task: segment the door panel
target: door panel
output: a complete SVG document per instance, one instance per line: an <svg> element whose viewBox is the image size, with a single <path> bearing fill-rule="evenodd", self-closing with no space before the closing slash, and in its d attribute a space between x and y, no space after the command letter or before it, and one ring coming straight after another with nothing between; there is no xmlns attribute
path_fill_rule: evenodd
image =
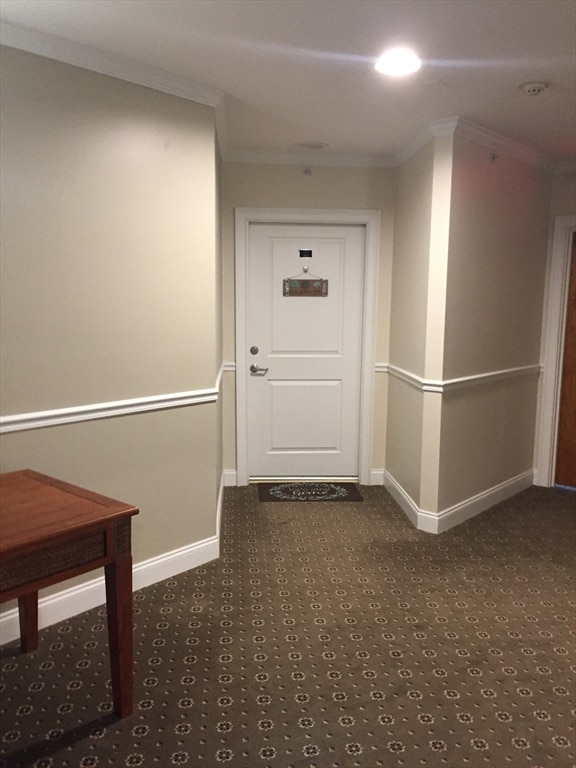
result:
<svg viewBox="0 0 576 768"><path fill-rule="evenodd" d="M338 451L341 447L342 391L341 381L272 381L270 382L271 390L271 407L270 422L272 426L271 442L268 449L272 452ZM295 413L307 414L306 424L302 424L300 419L293 417Z"/></svg>
<svg viewBox="0 0 576 768"><path fill-rule="evenodd" d="M298 355L307 354L315 356L342 355L342 294L344 279L343 249L340 241L323 241L322 248L314 247L314 257L302 259L298 256L298 240L273 238L269 244L273 259L271 292L272 296L271 355ZM330 273L328 297L286 297L278 288L286 277L302 272L305 267L323 277Z"/></svg>
<svg viewBox="0 0 576 768"><path fill-rule="evenodd" d="M255 374L248 373L247 402L248 474L252 477L286 477L357 476L359 465L360 386L361 381L365 228L361 226L340 226L255 224L250 227L247 291L247 348L243 353L262 370ZM328 280L327 296L284 296L283 285L286 278ZM254 355L249 352L252 346L259 349ZM301 255L302 251L312 253L311 257Z"/></svg>

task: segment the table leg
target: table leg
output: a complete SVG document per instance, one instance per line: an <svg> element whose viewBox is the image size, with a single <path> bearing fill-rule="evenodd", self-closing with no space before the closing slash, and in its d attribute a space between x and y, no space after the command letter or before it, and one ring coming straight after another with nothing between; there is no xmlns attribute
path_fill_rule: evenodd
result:
<svg viewBox="0 0 576 768"><path fill-rule="evenodd" d="M121 718L131 715L133 708L133 659L132 630L133 619L132 604L132 557L123 555L105 568L105 573L107 608L109 647L114 708L117 715Z"/></svg>
<svg viewBox="0 0 576 768"><path fill-rule="evenodd" d="M26 594L18 598L19 619L21 642L22 651L26 653L38 649L38 592L34 591Z"/></svg>

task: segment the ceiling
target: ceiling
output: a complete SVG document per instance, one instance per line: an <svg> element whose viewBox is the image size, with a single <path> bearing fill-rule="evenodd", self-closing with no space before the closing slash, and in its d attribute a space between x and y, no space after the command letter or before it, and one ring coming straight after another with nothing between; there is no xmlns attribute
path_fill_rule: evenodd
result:
<svg viewBox="0 0 576 768"><path fill-rule="evenodd" d="M545 161L564 168L576 159L576 0L0 0L2 42L191 98L216 107L219 138L224 159L274 161L390 165L434 123L458 117L536 150ZM386 46L399 43L414 46L425 63L416 75L392 81L374 71L374 61ZM549 85L540 95L527 95L518 86L531 81L541 81ZM328 145L313 149L300 146L310 144Z"/></svg>

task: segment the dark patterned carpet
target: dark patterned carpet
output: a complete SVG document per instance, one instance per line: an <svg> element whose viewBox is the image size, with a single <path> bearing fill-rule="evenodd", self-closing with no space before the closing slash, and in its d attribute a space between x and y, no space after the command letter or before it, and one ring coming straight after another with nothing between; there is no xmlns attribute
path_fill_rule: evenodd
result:
<svg viewBox="0 0 576 768"><path fill-rule="evenodd" d="M120 722L111 714L105 612L97 609L41 632L39 650L23 657L14 644L2 648L2 767L31 766L42 768L114 766L219 768L571 768L575 763L575 494L536 487L437 537L414 530L383 488L363 486L364 503L258 503L257 488L226 488L220 560L135 594L135 714Z"/></svg>

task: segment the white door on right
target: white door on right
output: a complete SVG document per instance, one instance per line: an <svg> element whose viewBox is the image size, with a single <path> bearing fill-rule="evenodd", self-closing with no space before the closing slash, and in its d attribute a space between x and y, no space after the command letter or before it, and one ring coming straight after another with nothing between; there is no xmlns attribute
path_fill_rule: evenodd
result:
<svg viewBox="0 0 576 768"><path fill-rule="evenodd" d="M237 352L247 356L247 465L250 478L282 478L357 477L359 472L359 453L365 247L365 227L360 225L250 224L247 281L247 329L246 348Z"/></svg>

